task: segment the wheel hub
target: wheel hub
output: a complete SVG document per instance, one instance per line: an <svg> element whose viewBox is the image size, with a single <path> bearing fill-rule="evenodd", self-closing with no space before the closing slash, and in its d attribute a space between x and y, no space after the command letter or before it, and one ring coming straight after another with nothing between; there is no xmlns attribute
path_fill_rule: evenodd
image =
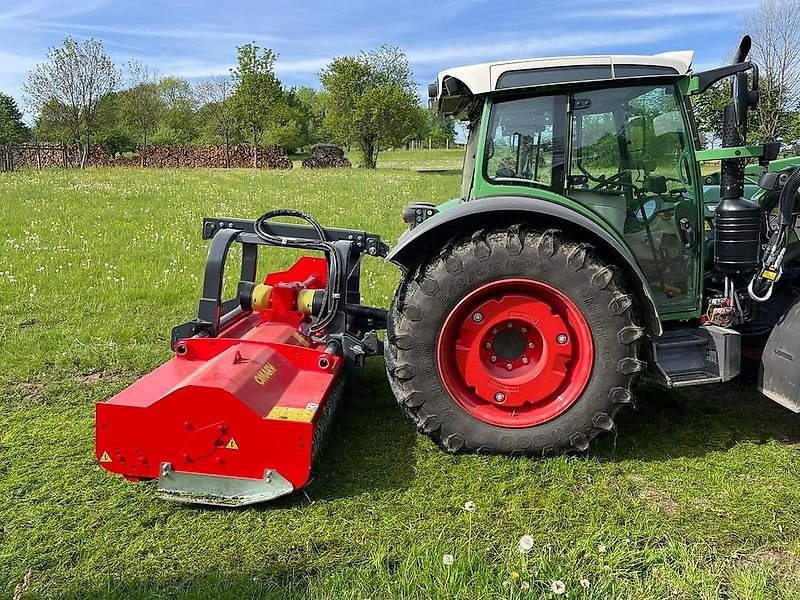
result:
<svg viewBox="0 0 800 600"><path fill-rule="evenodd" d="M475 290L462 300L446 320L438 344L439 371L448 390L459 404L478 418L497 425L519 427L531 426L550 420L571 406L581 394L589 378L593 361L591 333L582 314L568 297L547 284L527 279L495 281Z"/></svg>

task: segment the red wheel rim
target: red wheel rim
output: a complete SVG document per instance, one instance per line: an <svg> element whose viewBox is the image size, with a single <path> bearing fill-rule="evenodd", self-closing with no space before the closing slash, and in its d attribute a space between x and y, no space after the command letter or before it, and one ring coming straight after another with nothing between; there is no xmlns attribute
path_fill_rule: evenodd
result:
<svg viewBox="0 0 800 600"><path fill-rule="evenodd" d="M570 298L550 285L529 279L506 279L485 284L462 299L447 318L438 339L437 354L439 372L446 389L456 402L469 413L484 422L503 427L530 427L544 423L560 415L577 401L589 381L594 361L594 351L591 331L582 313Z"/></svg>

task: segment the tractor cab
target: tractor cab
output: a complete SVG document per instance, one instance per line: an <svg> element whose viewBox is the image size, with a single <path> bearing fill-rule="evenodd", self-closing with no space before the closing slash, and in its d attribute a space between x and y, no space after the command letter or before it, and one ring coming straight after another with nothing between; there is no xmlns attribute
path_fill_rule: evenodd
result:
<svg viewBox="0 0 800 600"><path fill-rule="evenodd" d="M702 189L694 155L695 147L690 108L683 93L692 58L690 51L651 56L575 57L478 65L445 71L431 91L437 91L440 111L469 119L469 135L461 195L463 201L508 194L536 197L579 209L615 233L628 246L646 276L660 312L679 312L696 308L699 273L697 255L700 249L686 247L686 232L702 229Z"/></svg>

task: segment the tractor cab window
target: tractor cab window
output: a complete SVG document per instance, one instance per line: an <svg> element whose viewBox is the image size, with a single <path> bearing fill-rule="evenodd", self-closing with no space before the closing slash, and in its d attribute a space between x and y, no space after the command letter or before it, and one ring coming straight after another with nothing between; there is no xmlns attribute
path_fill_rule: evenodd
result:
<svg viewBox="0 0 800 600"><path fill-rule="evenodd" d="M561 152L556 152L554 141L554 129L556 121L562 123L565 104L565 98L548 96L497 102L493 105L486 146L485 168L488 179L495 184L526 185L549 188L555 179L554 170L561 169L563 161Z"/></svg>
<svg viewBox="0 0 800 600"><path fill-rule="evenodd" d="M691 142L685 127L679 96L672 85L614 88L575 93L571 101L571 148L566 193L601 216L624 237L648 278L654 297L662 308L680 310L691 307L696 277L694 258L682 240L686 227L697 227L690 176Z"/></svg>

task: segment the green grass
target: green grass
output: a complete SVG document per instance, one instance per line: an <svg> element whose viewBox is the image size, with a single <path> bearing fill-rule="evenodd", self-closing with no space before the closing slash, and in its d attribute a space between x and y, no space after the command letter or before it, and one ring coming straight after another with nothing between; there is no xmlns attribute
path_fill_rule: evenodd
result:
<svg viewBox="0 0 800 600"><path fill-rule="evenodd" d="M30 598L381 598L550 598L552 581L563 580L569 598L800 598L800 419L753 392L750 382L673 392L642 385L637 408L621 419L619 435L603 437L586 458L559 458L545 461L445 455L413 431L393 399L378 359L348 381L345 403L333 424L315 479L305 491L267 505L241 510L206 510L157 501L153 483L130 484L101 470L93 458L93 407L166 359L170 327L194 315L206 249L198 234L203 215L255 216L272 207L296 207L314 214L326 224L373 229L393 242L401 231L400 208L410 200L445 200L457 194L458 176L414 173L424 156L381 155L400 169L277 172L182 170L27 171L0 176L0 481L0 596ZM396 268L371 259L365 266L365 302L387 306L398 276ZM516 543L526 533L535 539L533 551L520 555ZM275 250L271 268L285 265L290 259ZM463 510L465 501L476 503L475 513ZM453 554L453 566L442 564L444 554ZM29 587L19 585L30 569Z"/></svg>

